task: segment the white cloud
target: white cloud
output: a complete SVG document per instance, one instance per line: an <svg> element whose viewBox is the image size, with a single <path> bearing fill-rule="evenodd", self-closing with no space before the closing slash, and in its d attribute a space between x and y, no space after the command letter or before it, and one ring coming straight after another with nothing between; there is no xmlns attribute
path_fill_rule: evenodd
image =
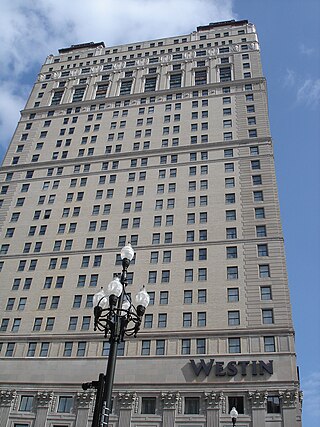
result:
<svg viewBox="0 0 320 427"><path fill-rule="evenodd" d="M303 410L308 416L312 416L316 419L319 419L320 415L320 372L315 372L302 381L302 387L304 396L303 405Z"/></svg>
<svg viewBox="0 0 320 427"><path fill-rule="evenodd" d="M1 105L10 105L10 111L1 110L0 121L1 144L7 144L12 135L17 118L17 111L23 107L26 99L25 88L20 86L27 84L30 90L41 65L49 53L57 54L57 49L79 43L91 41L104 41L106 46L189 33L199 25L204 25L210 22L231 19L235 17L232 11L233 0L93 0L89 1L67 0L15 0L1 3L0 26L1 26L0 45L1 77L0 83L5 90L1 95Z"/></svg>
<svg viewBox="0 0 320 427"><path fill-rule="evenodd" d="M317 106L320 102L320 79L314 78L304 78L291 69L287 69L283 81L283 85L293 91L295 95L296 105L303 104L306 106L313 108Z"/></svg>
<svg viewBox="0 0 320 427"><path fill-rule="evenodd" d="M301 54L309 56L314 55L316 51L315 48L308 46L307 47L304 43L300 43L299 46L299 50Z"/></svg>
<svg viewBox="0 0 320 427"><path fill-rule="evenodd" d="M300 83L300 84L297 91L297 102L302 103L312 107L316 107L320 102L320 79L307 79Z"/></svg>
<svg viewBox="0 0 320 427"><path fill-rule="evenodd" d="M289 69L287 69L284 78L284 85L290 87L294 85L296 80L296 74L293 70Z"/></svg>

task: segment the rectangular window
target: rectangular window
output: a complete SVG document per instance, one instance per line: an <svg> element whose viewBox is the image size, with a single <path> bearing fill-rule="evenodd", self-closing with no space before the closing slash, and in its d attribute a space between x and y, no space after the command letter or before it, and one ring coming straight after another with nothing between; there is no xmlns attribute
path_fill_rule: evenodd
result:
<svg viewBox="0 0 320 427"><path fill-rule="evenodd" d="M142 340L141 355L150 355L150 351L151 341L149 340Z"/></svg>
<svg viewBox="0 0 320 427"><path fill-rule="evenodd" d="M73 402L73 398L69 396L60 396L59 399L57 411L59 413L70 413L72 409Z"/></svg>
<svg viewBox="0 0 320 427"><path fill-rule="evenodd" d="M227 298L228 302L238 302L239 300L239 288L228 288L227 291Z"/></svg>
<svg viewBox="0 0 320 427"><path fill-rule="evenodd" d="M33 407L33 396L21 396L19 408L19 411L30 412L32 411Z"/></svg>
<svg viewBox="0 0 320 427"><path fill-rule="evenodd" d="M235 326L240 325L240 312L238 311L228 311L228 326Z"/></svg>
<svg viewBox="0 0 320 427"><path fill-rule="evenodd" d="M191 340L189 339L182 339L181 346L181 353L184 354L190 354L191 350Z"/></svg>
<svg viewBox="0 0 320 427"><path fill-rule="evenodd" d="M228 349L229 353L239 353L241 352L240 339L241 338L228 338Z"/></svg>
<svg viewBox="0 0 320 427"><path fill-rule="evenodd" d="M267 398L267 413L274 414L280 414L281 412L280 400L279 396L275 396L269 395Z"/></svg>
<svg viewBox="0 0 320 427"><path fill-rule="evenodd" d="M156 412L156 397L142 397L141 400L141 414L155 414Z"/></svg>
<svg viewBox="0 0 320 427"><path fill-rule="evenodd" d="M262 323L265 324L273 324L274 322L274 318L273 309L262 309Z"/></svg>
<svg viewBox="0 0 320 427"><path fill-rule="evenodd" d="M200 398L198 397L185 397L184 406L184 414L193 415L195 415L200 413Z"/></svg>
<svg viewBox="0 0 320 427"><path fill-rule="evenodd" d="M273 336L267 336L269 337L264 337L264 351L267 352L275 352L275 337Z"/></svg>

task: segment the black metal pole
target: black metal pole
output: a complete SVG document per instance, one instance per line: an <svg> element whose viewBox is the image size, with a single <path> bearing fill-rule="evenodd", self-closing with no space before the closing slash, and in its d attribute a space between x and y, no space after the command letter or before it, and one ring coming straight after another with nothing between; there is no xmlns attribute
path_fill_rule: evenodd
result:
<svg viewBox="0 0 320 427"><path fill-rule="evenodd" d="M123 286L123 290L118 300L117 307L117 311L114 316L114 328L111 332L110 343L110 348L104 386L102 401L102 405L100 417L100 422L98 427L108 427L109 423L109 416L112 410L112 394L114 379L117 355L118 345L120 341L121 333L121 328L122 324L121 320L120 311L122 307L125 287L127 283L127 269L130 264L130 260L126 259L126 258L122 260L122 272L120 281Z"/></svg>
<svg viewBox="0 0 320 427"><path fill-rule="evenodd" d="M97 386L96 399L93 417L92 426L93 427L98 427L99 425L100 416L102 408L102 404L103 400L102 401L104 391L105 379L105 375L102 373L100 373L98 382Z"/></svg>

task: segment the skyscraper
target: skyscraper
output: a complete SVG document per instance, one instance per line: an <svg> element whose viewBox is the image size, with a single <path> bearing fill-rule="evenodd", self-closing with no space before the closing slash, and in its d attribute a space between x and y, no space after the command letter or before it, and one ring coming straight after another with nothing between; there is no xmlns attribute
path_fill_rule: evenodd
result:
<svg viewBox="0 0 320 427"><path fill-rule="evenodd" d="M185 35L106 48L103 42L74 45L46 58L24 109L0 171L1 236L0 361L0 424L12 427L85 427L91 423L94 393L81 391L81 383L95 379L105 366L110 344L92 330L92 296L119 271L121 247L130 241L137 253L129 270L128 292L136 293L144 283L151 299L139 337L126 340L120 347L115 381L113 411L110 420L111 427L207 427L230 426L230 409L235 406L239 414L237 424L246 427L297 427L301 425L301 398L294 346L294 337L268 115L266 83L262 73L259 44L254 25L245 20L211 23Z"/></svg>

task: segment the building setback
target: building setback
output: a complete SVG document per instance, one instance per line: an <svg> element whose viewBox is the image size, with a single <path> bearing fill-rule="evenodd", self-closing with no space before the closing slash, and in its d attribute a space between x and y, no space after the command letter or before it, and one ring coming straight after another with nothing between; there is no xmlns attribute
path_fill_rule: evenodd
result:
<svg viewBox="0 0 320 427"><path fill-rule="evenodd" d="M115 379L113 410L110 420L111 427L223 427L231 425L230 410L234 405L240 413L236 424L242 427L301 427L301 405L286 267L268 115L266 81L262 73L258 38L254 25L245 20L212 23L186 35L109 47L102 42L75 45L48 56L39 73L0 170L1 284L0 311L0 425L8 427L85 427L91 424L95 393L81 390L81 383L97 379L105 367L110 344L101 335L93 331L92 296L121 270L120 249L129 241L137 254L129 269L129 292L134 294L145 284L151 299L138 337L125 340L120 346Z"/></svg>

